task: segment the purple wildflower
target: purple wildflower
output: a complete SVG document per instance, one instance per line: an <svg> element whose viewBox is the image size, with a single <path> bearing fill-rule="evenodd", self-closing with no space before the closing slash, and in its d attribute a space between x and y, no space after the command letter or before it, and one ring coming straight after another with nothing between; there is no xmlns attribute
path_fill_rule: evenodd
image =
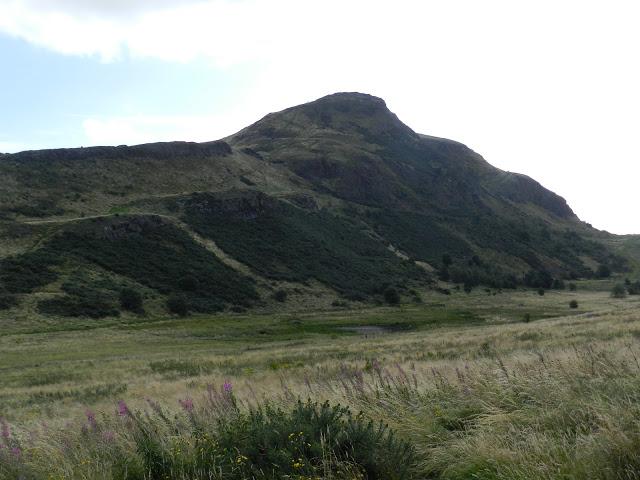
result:
<svg viewBox="0 0 640 480"><path fill-rule="evenodd" d="M97 423L95 413L90 410L87 409L85 413L86 413L87 421L90 427L95 430L97 427Z"/></svg>
<svg viewBox="0 0 640 480"><path fill-rule="evenodd" d="M179 402L182 407L186 412L190 413L193 411L194 407L193 401L191 398L187 398L183 400L179 400Z"/></svg>
<svg viewBox="0 0 640 480"><path fill-rule="evenodd" d="M11 452L14 456L19 457L21 456L21 449L18 447L13 447L11 450Z"/></svg>
<svg viewBox="0 0 640 480"><path fill-rule="evenodd" d="M0 418L0 423L1 429L0 434L2 438L5 442L6 443L10 440L11 436L10 428L9 425L4 418Z"/></svg>
<svg viewBox="0 0 640 480"><path fill-rule="evenodd" d="M232 385L229 381L225 381L223 385L223 391L226 393L231 393L232 391Z"/></svg>
<svg viewBox="0 0 640 480"><path fill-rule="evenodd" d="M107 431L103 432L102 437L104 441L110 443L114 441L115 437L115 432L108 430L110 431Z"/></svg>
<svg viewBox="0 0 640 480"><path fill-rule="evenodd" d="M128 416L130 413L129 409L125 402L123 400L119 400L117 406L117 412L119 416Z"/></svg>

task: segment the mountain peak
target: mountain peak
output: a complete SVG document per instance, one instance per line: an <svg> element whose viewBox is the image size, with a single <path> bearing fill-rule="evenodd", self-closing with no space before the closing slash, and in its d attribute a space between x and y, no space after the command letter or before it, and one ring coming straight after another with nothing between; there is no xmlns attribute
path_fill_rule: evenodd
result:
<svg viewBox="0 0 640 480"><path fill-rule="evenodd" d="M376 138L393 138L397 140L416 137L415 132L399 120L397 116L388 109L384 100L372 95L356 92L339 92L322 97L314 101L269 114L254 124L229 137L230 142L237 144L255 144L259 139L272 141L278 139L314 137L320 132L362 136L372 141Z"/></svg>

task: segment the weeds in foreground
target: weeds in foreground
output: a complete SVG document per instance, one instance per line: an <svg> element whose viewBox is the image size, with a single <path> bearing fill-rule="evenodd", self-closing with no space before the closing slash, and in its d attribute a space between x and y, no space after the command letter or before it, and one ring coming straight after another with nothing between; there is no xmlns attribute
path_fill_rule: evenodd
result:
<svg viewBox="0 0 640 480"><path fill-rule="evenodd" d="M415 479L430 478L459 479L567 479L640 480L640 356L636 343L629 343L622 349L608 345L576 347L551 353L542 351L506 361L496 354L465 364L422 371L397 364L384 364L372 358L363 364L345 364L333 378L307 376L305 394L293 394L292 383L300 380L283 377L283 389L266 402L249 404L238 401L230 383L209 390L200 398L183 398L173 411L150 400L143 411L134 411L121 401L114 413L87 413L83 422L53 431L43 426L36 432L16 432L5 422L1 423L0 478L49 479L201 479Z"/></svg>

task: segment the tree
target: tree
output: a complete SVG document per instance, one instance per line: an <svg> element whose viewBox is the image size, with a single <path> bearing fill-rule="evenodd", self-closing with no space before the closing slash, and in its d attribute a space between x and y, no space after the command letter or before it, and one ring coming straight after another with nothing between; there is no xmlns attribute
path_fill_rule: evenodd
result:
<svg viewBox="0 0 640 480"><path fill-rule="evenodd" d="M285 290L279 289L281 290L276 291L273 296L274 299L279 302L285 302L287 298L287 293Z"/></svg>
<svg viewBox="0 0 640 480"><path fill-rule="evenodd" d="M391 305L396 305L400 303L400 296L396 289L392 287L388 287L384 292L384 298L387 303Z"/></svg>
<svg viewBox="0 0 640 480"><path fill-rule="evenodd" d="M627 294L627 292L623 284L616 284L613 288L611 292L611 296L614 298L619 298L617 299L625 298Z"/></svg>
<svg viewBox="0 0 640 480"><path fill-rule="evenodd" d="M596 272L596 276L599 278L607 278L611 276L611 270L609 266L604 264L600 264Z"/></svg>
<svg viewBox="0 0 640 480"><path fill-rule="evenodd" d="M445 266L441 268L439 272L439 279L445 282L447 282L451 279L450 274L448 268Z"/></svg>
<svg viewBox="0 0 640 480"><path fill-rule="evenodd" d="M639 295L640 293L640 281L635 281L628 286L627 289L629 295Z"/></svg>
<svg viewBox="0 0 640 480"><path fill-rule="evenodd" d="M143 300L141 294L135 290L131 288L125 288L120 291L120 304L123 309L134 312L139 312L142 310Z"/></svg>
<svg viewBox="0 0 640 480"><path fill-rule="evenodd" d="M199 284L198 279L191 275L186 275L179 280L179 286L182 290L192 292L197 291Z"/></svg>
<svg viewBox="0 0 640 480"><path fill-rule="evenodd" d="M188 306L186 301L184 297L176 295L171 295L167 300L166 304L168 309L170 313L176 314L183 317L188 315Z"/></svg>
<svg viewBox="0 0 640 480"><path fill-rule="evenodd" d="M442 264L445 268L446 267L450 266L453 262L452 257L448 254L444 254L442 257Z"/></svg>

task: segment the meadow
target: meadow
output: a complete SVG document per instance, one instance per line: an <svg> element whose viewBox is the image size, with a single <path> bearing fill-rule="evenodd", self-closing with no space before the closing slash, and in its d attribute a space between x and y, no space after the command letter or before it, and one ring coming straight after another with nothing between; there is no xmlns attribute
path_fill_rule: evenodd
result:
<svg viewBox="0 0 640 480"><path fill-rule="evenodd" d="M112 320L55 319L46 324L4 321L0 342L0 416L3 422L0 443L0 478L48 479L139 478L288 478L357 479L361 478L534 479L640 479L640 297L611 298L611 281L578 282L577 291L500 291L477 288L469 294L455 290L449 296L429 291L417 292L422 302L390 307L339 307L310 313L301 308L284 313L194 315L186 318L125 315ZM575 299L579 308L568 306Z"/></svg>

